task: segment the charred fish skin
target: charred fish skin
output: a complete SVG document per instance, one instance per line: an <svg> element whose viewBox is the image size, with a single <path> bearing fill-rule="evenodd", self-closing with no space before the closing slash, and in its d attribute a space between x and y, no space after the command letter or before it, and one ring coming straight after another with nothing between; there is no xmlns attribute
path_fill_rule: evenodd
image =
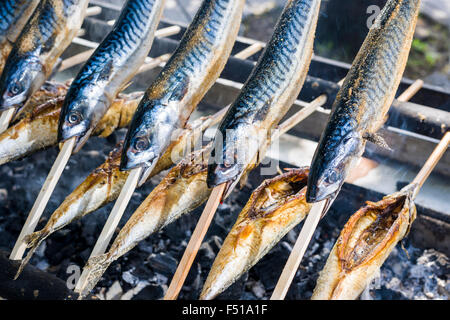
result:
<svg viewBox="0 0 450 320"><path fill-rule="evenodd" d="M237 179L246 169L248 165L248 160L253 158L260 148L270 136L270 130L277 124L290 108L300 91L307 74L313 51L313 45L320 4L320 0L290 0L287 4L278 22L273 35L259 61L238 97L228 111L220 126L215 139L215 145L208 171L208 186L213 187Z"/></svg>
<svg viewBox="0 0 450 320"><path fill-rule="evenodd" d="M371 28L341 88L333 105L329 120L313 157L307 196L308 202L316 202L337 195L349 171L356 163L364 151L366 141L375 136L376 132L381 126L393 100L406 65L420 6L420 0L389 0Z"/></svg>
<svg viewBox="0 0 450 320"><path fill-rule="evenodd" d="M385 197L377 202L367 202L365 206L352 215L344 227L331 252L323 269L320 273L311 300L344 300L357 299L367 286L378 273L382 265L397 244L407 235L412 224L416 217L416 208L412 198L416 185L410 185L396 193Z"/></svg>
<svg viewBox="0 0 450 320"><path fill-rule="evenodd" d="M192 22L187 30L174 54L155 80L148 89L137 110L126 136L121 163L121 170L128 170L140 167L152 167L159 157L169 145L173 131L183 127L194 109L219 76L225 65L230 54L239 29L244 4L246 0L204 0Z"/></svg>
<svg viewBox="0 0 450 320"><path fill-rule="evenodd" d="M0 111L12 108L20 109L40 87L51 74L53 68L60 56L69 45L79 30L89 1L85 0L43 0L39 4L15 43L6 63L0 79Z"/></svg>
<svg viewBox="0 0 450 320"><path fill-rule="evenodd" d="M223 243L221 248L214 261L200 295L200 300L211 300L224 291L253 266L275 246L289 231L303 220L310 211L311 205L306 202L305 197L309 168L302 168L294 169L273 178L265 180L252 194Z"/></svg>
<svg viewBox="0 0 450 320"><path fill-rule="evenodd" d="M39 0L4 0L0 2L0 74L2 73L6 59L11 51L13 45L23 28L35 9L39 2Z"/></svg>
<svg viewBox="0 0 450 320"><path fill-rule="evenodd" d="M121 14L112 30L99 46L80 71L70 87L62 112L58 132L59 143L77 135L79 140L87 134L90 129L94 128L106 112L115 97L133 77L144 62L152 46L154 35L163 11L165 0L128 0Z"/></svg>

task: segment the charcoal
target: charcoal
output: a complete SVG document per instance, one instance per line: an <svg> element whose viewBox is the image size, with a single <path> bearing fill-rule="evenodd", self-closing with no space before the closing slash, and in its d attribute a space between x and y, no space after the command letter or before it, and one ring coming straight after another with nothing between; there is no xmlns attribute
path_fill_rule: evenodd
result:
<svg viewBox="0 0 450 320"><path fill-rule="evenodd" d="M275 287L278 277L281 273L283 266L285 262L289 258L290 250L285 246L276 246L266 257L256 264L254 268L256 273L263 284L267 290L271 290Z"/></svg>
<svg viewBox="0 0 450 320"><path fill-rule="evenodd" d="M148 262L151 267L154 271L167 277L168 277L172 276L175 272L177 265L177 260L176 260L169 254L164 253L160 253L158 254L153 254L149 257Z"/></svg>
<svg viewBox="0 0 450 320"><path fill-rule="evenodd" d="M134 300L154 300L163 298L164 294L164 290L162 286L160 285L154 285L150 284L144 288L136 295L131 299Z"/></svg>
<svg viewBox="0 0 450 320"><path fill-rule="evenodd" d="M199 262L203 265L212 265L213 260L214 261L216 254L212 248L209 242L206 242L202 244L198 252L198 258Z"/></svg>

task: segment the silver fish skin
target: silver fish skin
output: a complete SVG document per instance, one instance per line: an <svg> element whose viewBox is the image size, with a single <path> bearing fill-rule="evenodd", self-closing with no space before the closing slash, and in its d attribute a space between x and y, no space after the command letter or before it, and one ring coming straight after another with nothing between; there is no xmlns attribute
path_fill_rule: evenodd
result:
<svg viewBox="0 0 450 320"><path fill-rule="evenodd" d="M148 55L154 39L154 35L163 11L165 0L128 0L121 14L113 28L82 68L72 83L62 109L58 130L58 141L62 142L73 137L78 137L75 149L79 149L86 140L85 136L92 131L106 112L117 95L136 74Z"/></svg>
<svg viewBox="0 0 450 320"><path fill-rule="evenodd" d="M7 59L14 43L38 4L40 0L2 0L0 3L0 74L2 73L6 59Z"/></svg>
<svg viewBox="0 0 450 320"><path fill-rule="evenodd" d="M271 132L292 105L301 90L308 71L313 51L313 45L320 5L320 0L292 0L287 3L277 24L273 35L259 61L238 97L228 111L221 123L215 138L215 144L208 170L208 186L213 187L225 183L231 183L238 180L246 171L258 164L251 160L259 161L257 156L266 140L270 140Z"/></svg>
<svg viewBox="0 0 450 320"><path fill-rule="evenodd" d="M163 69L148 89L137 110L126 136L121 162L121 170L128 170L140 167L146 167L148 171L154 165L170 144L173 132L183 127L189 117L200 101L219 76L225 65L233 47L239 28L245 0L204 0L191 24L185 33L176 51Z"/></svg>
<svg viewBox="0 0 450 320"><path fill-rule="evenodd" d="M0 112L13 107L19 111L27 102L34 92L40 88L46 79L50 77L54 66L63 52L70 44L80 28L89 2L88 0L42 0L37 7L15 43L7 60L2 74L0 78Z"/></svg>
<svg viewBox="0 0 450 320"><path fill-rule="evenodd" d="M406 65L413 37L420 6L420 0L389 0L371 28L336 98L326 127L322 135L312 160L310 177L308 182L307 197L307 202L315 202L328 198L335 197L341 188L349 172L357 163L364 151L366 141L381 141L376 132L383 123L394 98Z"/></svg>

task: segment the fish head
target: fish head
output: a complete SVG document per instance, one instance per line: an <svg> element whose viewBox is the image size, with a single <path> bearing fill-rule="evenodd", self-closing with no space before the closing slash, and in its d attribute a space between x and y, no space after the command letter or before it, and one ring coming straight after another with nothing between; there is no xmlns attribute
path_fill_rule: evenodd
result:
<svg viewBox="0 0 450 320"><path fill-rule="evenodd" d="M65 141L73 137L77 137L76 145L74 149L77 150L81 148L87 140L93 130L106 112L109 105L102 92L97 92L88 88L84 90L78 90L76 86L70 88L63 105L60 115L60 119L58 127L58 141L60 142Z"/></svg>
<svg viewBox="0 0 450 320"><path fill-rule="evenodd" d="M248 141L246 141L246 136L242 134L242 130L239 128L227 129L220 128L216 133L214 140L214 147L211 153L208 165L207 182L208 187L212 188L227 182L229 185L237 183L247 166L249 153L248 152Z"/></svg>
<svg viewBox="0 0 450 320"><path fill-rule="evenodd" d="M178 118L175 112L172 113L166 110L161 110L161 107L152 102L153 106L140 105L135 114L126 136L121 159L120 170L129 170L141 167L153 167L160 157L170 144L173 133L177 131ZM147 108L151 108L150 112Z"/></svg>
<svg viewBox="0 0 450 320"><path fill-rule="evenodd" d="M336 196L343 184L350 170L361 155L364 149L363 137L354 130L350 130L345 135L330 135L328 139L323 138L327 136L325 132L317 149L313 158L308 183L306 198L309 203L317 202L328 198L332 198Z"/></svg>
<svg viewBox="0 0 450 320"><path fill-rule="evenodd" d="M0 79L0 110L5 110L11 108L19 109L25 105L28 100L32 95L40 86L45 80L42 64L36 59L32 57L24 59L18 59L17 63L8 63Z"/></svg>

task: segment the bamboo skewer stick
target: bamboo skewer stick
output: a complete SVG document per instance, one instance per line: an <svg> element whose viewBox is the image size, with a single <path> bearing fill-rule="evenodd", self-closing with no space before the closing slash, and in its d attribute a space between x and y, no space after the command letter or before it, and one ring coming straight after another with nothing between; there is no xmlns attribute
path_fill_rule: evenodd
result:
<svg viewBox="0 0 450 320"><path fill-rule="evenodd" d="M26 249L26 246L23 240L25 236L33 232L40 218L61 175L69 159L76 142L76 138L71 138L64 143L60 152L54 163L46 180L30 212L18 238L10 255L10 260L21 260Z"/></svg>
<svg viewBox="0 0 450 320"><path fill-rule="evenodd" d="M99 6L91 6L86 9L85 17L95 16L100 14L102 12L102 8Z"/></svg>
<svg viewBox="0 0 450 320"><path fill-rule="evenodd" d="M419 172L412 182L414 184L418 185L414 192L413 198L415 198L426 180L445 152L450 142L450 131L447 131L430 156L427 160L424 165Z"/></svg>
<svg viewBox="0 0 450 320"><path fill-rule="evenodd" d="M221 200L227 184L225 183L218 186L213 189L195 229L186 248L182 258L172 279L169 287L164 297L164 300L174 300L177 298L199 249L201 245L219 204Z"/></svg>
<svg viewBox="0 0 450 320"><path fill-rule="evenodd" d="M58 72L64 71L74 66L82 63L88 60L90 56L94 53L95 49L99 44L94 42L95 47L75 55L62 61L61 65ZM162 37L167 37L178 33L182 30L179 26L173 26L169 27L160 29L155 32L155 37L161 38ZM90 47L92 45L90 42Z"/></svg>
<svg viewBox="0 0 450 320"><path fill-rule="evenodd" d="M235 55L235 58L244 59L245 59L251 56L262 49L263 47L264 46L260 43L254 43Z"/></svg>
<svg viewBox="0 0 450 320"><path fill-rule="evenodd" d="M138 168L131 171L114 206L100 235L91 253L90 258L101 254L105 252L107 247L122 216L131 198L139 180L143 170L142 168ZM88 280L89 272L83 271L76 284L74 291L77 292L81 292L83 285Z"/></svg>
<svg viewBox="0 0 450 320"><path fill-rule="evenodd" d="M293 249L283 270L270 299L273 300L283 300L285 297L288 291L292 281L297 271L302 259L321 217L325 215L330 206L327 202L328 200L322 200L321 202L314 203L300 232ZM398 101L405 102L411 98L422 87L423 83L420 79L412 84L400 95Z"/></svg>
<svg viewBox="0 0 450 320"><path fill-rule="evenodd" d="M402 102L406 102L408 101L422 88L424 83L423 80L419 79L418 79L410 85L397 99L398 101Z"/></svg>
<svg viewBox="0 0 450 320"><path fill-rule="evenodd" d="M270 299L273 300L282 300L286 295L292 281L300 264L304 254L305 253L309 243L324 211L328 200L323 200L314 204L313 205L307 217L286 264Z"/></svg>
<svg viewBox="0 0 450 320"><path fill-rule="evenodd" d="M141 167L137 169L133 169L127 179L126 183L122 189L118 199L117 199L114 207L102 232L106 234L112 234L120 220L134 191L138 186L139 182L143 180L141 176L144 172ZM93 251L90 257L93 257L104 253L110 240L110 237L100 237L97 242L94 248L95 252ZM90 272L84 269L76 285L75 292L79 292L84 287ZM236 54L237 55L244 59L252 55L262 48L254 46L252 49L247 48ZM151 174L152 168L146 168L145 172ZM125 193L129 194L131 196L126 198ZM123 198L125 200L118 201ZM117 205L120 201L121 205ZM221 197L219 197L220 202ZM111 218L111 223L109 222Z"/></svg>

